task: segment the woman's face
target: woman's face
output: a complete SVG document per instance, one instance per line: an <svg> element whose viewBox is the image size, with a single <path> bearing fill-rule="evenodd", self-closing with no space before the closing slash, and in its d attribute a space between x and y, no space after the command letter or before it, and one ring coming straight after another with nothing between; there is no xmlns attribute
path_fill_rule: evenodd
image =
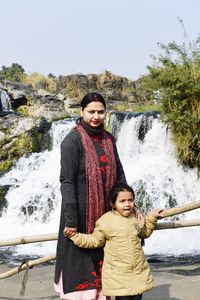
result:
<svg viewBox="0 0 200 300"><path fill-rule="evenodd" d="M104 105L100 102L94 101L90 103L82 110L81 108L81 116L86 124L92 127L97 127L103 123L105 119L106 115L106 111Z"/></svg>

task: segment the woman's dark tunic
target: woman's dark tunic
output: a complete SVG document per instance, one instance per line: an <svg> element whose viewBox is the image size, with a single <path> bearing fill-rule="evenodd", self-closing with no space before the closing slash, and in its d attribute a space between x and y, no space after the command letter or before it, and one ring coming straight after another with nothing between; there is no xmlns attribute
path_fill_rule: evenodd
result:
<svg viewBox="0 0 200 300"><path fill-rule="evenodd" d="M71 240L63 236L63 231L64 227L77 227L77 232L85 232L86 222L86 182L85 155L80 136L75 127L64 139L61 146L61 171L60 176L62 200L60 224L57 248L57 253L55 275L55 283L58 283L61 271L62 271L63 281L63 289L64 293L70 293L68 292L101 288L100 274L103 257L103 252L102 248L92 249L82 249L75 246ZM124 171L118 156L116 147L114 144L114 149L117 168L117 181L126 182Z"/></svg>

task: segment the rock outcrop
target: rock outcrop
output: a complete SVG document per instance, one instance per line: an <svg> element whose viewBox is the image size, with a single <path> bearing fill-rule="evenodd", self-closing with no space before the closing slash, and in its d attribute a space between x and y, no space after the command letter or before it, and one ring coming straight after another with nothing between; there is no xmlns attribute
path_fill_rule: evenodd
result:
<svg viewBox="0 0 200 300"><path fill-rule="evenodd" d="M114 75L107 71L105 73L97 75L95 74L85 75L81 74L62 76L55 78L56 93L52 94L48 89L48 86L40 84L40 89L35 89L30 85L0 80L0 90L7 93L12 109L3 111L3 106L1 106L0 117L0 159L1 165L0 170L1 174L7 171L20 156L35 152L41 151L48 148L48 131L53 121L65 118L78 113L80 101L84 94L90 91L98 91L104 96L107 103L108 109L121 110L132 110L135 104L143 100L138 97L137 86L137 82L131 81L124 77Z"/></svg>
<svg viewBox="0 0 200 300"><path fill-rule="evenodd" d="M94 74L85 75L81 74L70 75L66 76L59 76L57 84L57 88L60 94L64 95L65 99L65 106L67 110L79 107L80 100L83 96L85 94L90 91L97 91L101 93L104 97L107 103L109 109L113 109L112 108L116 109L119 105L126 105L127 109L132 109L134 103L136 103L140 100L137 94L136 86L137 88L136 81L129 80L125 77L113 75L113 74L107 71L106 72L98 75Z"/></svg>

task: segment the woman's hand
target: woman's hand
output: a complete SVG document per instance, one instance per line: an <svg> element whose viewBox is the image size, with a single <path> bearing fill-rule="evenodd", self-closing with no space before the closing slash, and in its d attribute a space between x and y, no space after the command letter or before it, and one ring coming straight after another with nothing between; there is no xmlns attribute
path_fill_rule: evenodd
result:
<svg viewBox="0 0 200 300"><path fill-rule="evenodd" d="M69 238L76 234L77 230L76 226L75 228L65 227L63 231L63 233L65 237L69 237Z"/></svg>
<svg viewBox="0 0 200 300"><path fill-rule="evenodd" d="M135 206L134 205L134 209L136 216L136 218L139 220L143 220L144 218L144 216L142 212Z"/></svg>

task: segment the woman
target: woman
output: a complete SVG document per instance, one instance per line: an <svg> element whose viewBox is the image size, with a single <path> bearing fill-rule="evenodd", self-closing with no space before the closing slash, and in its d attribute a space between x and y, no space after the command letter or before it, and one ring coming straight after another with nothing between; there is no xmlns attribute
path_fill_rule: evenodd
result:
<svg viewBox="0 0 200 300"><path fill-rule="evenodd" d="M55 276L55 290L59 292L62 299L69 299L86 300L103 298L101 291L101 268L103 257L103 253L102 248L94 249L81 249L75 246L67 236L76 232L89 233L93 231L96 220L107 211L109 207L108 194L116 181L121 182L126 182L125 175L118 155L113 136L104 129L104 123L106 116L106 104L104 98L96 92L92 92L85 95L81 102L81 118L78 119L77 124L64 139L61 146L61 171L60 176L62 200L60 227L57 248L57 254Z"/></svg>

